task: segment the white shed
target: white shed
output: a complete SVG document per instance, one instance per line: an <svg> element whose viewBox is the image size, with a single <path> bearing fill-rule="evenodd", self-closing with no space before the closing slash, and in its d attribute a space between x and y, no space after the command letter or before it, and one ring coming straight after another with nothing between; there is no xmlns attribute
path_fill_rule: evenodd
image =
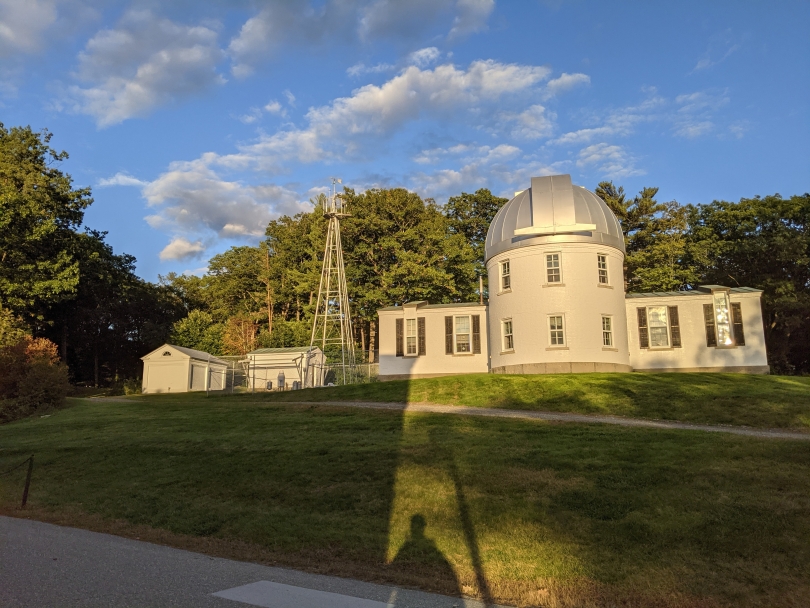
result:
<svg viewBox="0 0 810 608"><path fill-rule="evenodd" d="M142 357L144 364L142 387L143 393L175 393L195 391L223 391L226 386L227 363L206 352L174 345L166 344Z"/></svg>
<svg viewBox="0 0 810 608"><path fill-rule="evenodd" d="M256 390L268 390L293 388L296 382L298 388L310 387L323 385L323 379L326 372L325 357L320 348L314 346L311 352L309 347L283 347L279 348L263 348L255 350L247 354L247 364L248 388Z"/></svg>

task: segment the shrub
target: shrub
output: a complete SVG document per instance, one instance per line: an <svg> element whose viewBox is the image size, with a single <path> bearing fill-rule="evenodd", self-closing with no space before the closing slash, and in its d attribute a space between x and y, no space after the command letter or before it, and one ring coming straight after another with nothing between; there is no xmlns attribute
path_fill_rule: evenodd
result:
<svg viewBox="0 0 810 608"><path fill-rule="evenodd" d="M0 422L5 422L27 416L44 409L50 409L63 406L69 389L67 366L59 362L56 345L45 338L34 339L29 336L24 336L15 343L0 346Z"/></svg>
<svg viewBox="0 0 810 608"><path fill-rule="evenodd" d="M142 393L142 381L139 379L128 379L123 382L123 390L125 395L134 395Z"/></svg>

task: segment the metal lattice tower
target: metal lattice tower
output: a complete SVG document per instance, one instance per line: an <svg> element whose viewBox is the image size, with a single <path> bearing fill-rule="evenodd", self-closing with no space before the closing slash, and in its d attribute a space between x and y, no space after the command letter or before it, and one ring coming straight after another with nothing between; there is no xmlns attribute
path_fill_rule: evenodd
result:
<svg viewBox="0 0 810 608"><path fill-rule="evenodd" d="M323 213L329 220L319 289L312 329L310 345L310 352L318 345L327 356L335 354L339 347L342 370L339 374L344 384L354 382L356 378L355 348L348 297L340 231L340 218L349 217L341 194L336 192L336 186L342 180L332 178L332 193L325 199ZM323 385L325 370L316 370L311 382L307 373L307 386Z"/></svg>

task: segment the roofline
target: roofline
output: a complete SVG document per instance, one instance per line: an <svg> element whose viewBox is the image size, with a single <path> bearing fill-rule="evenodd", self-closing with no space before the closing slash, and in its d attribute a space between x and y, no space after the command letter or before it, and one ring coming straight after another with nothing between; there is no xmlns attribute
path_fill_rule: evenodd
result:
<svg viewBox="0 0 810 608"><path fill-rule="evenodd" d="M433 304L421 303L417 308L420 310L425 309L459 308L474 307L488 308L488 303L481 304L480 302L463 302L455 303ZM403 306L390 306L377 309L377 312L390 311L403 311L407 308L413 308L407 304Z"/></svg>
<svg viewBox="0 0 810 608"><path fill-rule="evenodd" d="M702 296L711 297L713 291L702 289L696 289L692 290L659 292L625 293L625 299L655 298L656 297L687 297ZM727 290L733 294L740 295L749 294L754 295L763 293L763 290L749 287L742 287L730 288L722 286L711 286L718 290Z"/></svg>

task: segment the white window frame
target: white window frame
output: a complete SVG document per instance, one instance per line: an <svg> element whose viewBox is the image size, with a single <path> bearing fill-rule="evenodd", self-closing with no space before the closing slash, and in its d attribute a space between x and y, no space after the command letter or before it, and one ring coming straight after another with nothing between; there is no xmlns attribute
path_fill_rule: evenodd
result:
<svg viewBox="0 0 810 608"><path fill-rule="evenodd" d="M546 324L548 333L549 348L563 348L567 347L566 326L566 322L564 313L554 313L548 315ZM560 319L560 328L556 327L552 328L552 320L556 319ZM554 334L560 331L562 342L554 342L560 337Z"/></svg>
<svg viewBox="0 0 810 608"><path fill-rule="evenodd" d="M669 315L669 307L665 304L661 305L647 306L647 322L648 342L650 350L663 349L668 349L672 348L672 342ZM651 311L654 309L663 309L664 313L667 343L666 345L653 345L653 333L652 316Z"/></svg>
<svg viewBox="0 0 810 608"><path fill-rule="evenodd" d="M598 252L597 257L598 285L609 285L608 258L607 254L599 253ZM601 266L604 260L604 268Z"/></svg>
<svg viewBox="0 0 810 608"><path fill-rule="evenodd" d="M560 285L563 283L562 260L561 252L550 252L545 254L545 282L549 285ZM549 266L549 262L552 256L557 256L557 266L556 268L558 276L558 280L554 281L550 281L550 270L555 269Z"/></svg>
<svg viewBox="0 0 810 608"><path fill-rule="evenodd" d="M453 315L453 350L454 354L465 355L473 355L472 315ZM468 328L468 332L464 333L458 333L458 319L462 319L467 318ZM467 344L469 350L459 350L458 345L459 347L458 336L466 335L468 339Z"/></svg>
<svg viewBox="0 0 810 608"><path fill-rule="evenodd" d="M405 350L404 355L414 357L418 355L418 323L416 318L405 318Z"/></svg>
<svg viewBox="0 0 810 608"><path fill-rule="evenodd" d="M601 315L602 323L602 346L605 348L614 348L613 331L613 318L609 315Z"/></svg>
<svg viewBox="0 0 810 608"><path fill-rule="evenodd" d="M501 319L502 352L514 352L514 330L512 318Z"/></svg>
<svg viewBox="0 0 810 608"><path fill-rule="evenodd" d="M712 303L714 315L716 343L717 342L716 348L733 348L736 344L734 332L731 303L728 290L717 290L712 292ZM725 340L721 337L721 326L725 326L727 334ZM722 302L717 301L722 297Z"/></svg>
<svg viewBox="0 0 810 608"><path fill-rule="evenodd" d="M511 291L511 269L510 260L504 260L499 263L500 273L500 292L506 292Z"/></svg>

